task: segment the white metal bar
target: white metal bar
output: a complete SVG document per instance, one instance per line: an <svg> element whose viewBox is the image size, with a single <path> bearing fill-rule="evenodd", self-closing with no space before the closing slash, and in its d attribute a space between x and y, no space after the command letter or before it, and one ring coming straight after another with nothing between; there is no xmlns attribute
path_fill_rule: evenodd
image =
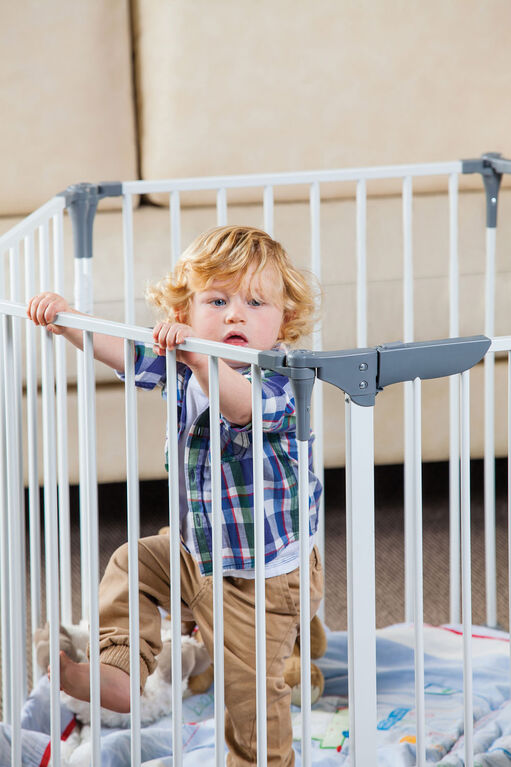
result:
<svg viewBox="0 0 511 767"><path fill-rule="evenodd" d="M54 394L55 381L53 339L52 335L42 329L41 334L41 363L43 427L44 485L44 518L46 582L46 610L50 633L50 666L52 671L50 683L51 731L51 743L52 765L60 765L60 740L61 730L60 707L60 671L59 648L60 603L59 594L59 552L57 490L55 405ZM45 280L49 265L43 251L41 261L42 280Z"/></svg>
<svg viewBox="0 0 511 767"><path fill-rule="evenodd" d="M177 394L177 375L176 352L167 351L166 356L167 406L167 452L170 538L170 591L172 638L172 680L182 679L181 643L181 594L180 571L180 525L179 492ZM182 684L173 684L172 694L173 716L172 728L173 736L173 765L181 767L183 750L182 735Z"/></svg>
<svg viewBox="0 0 511 767"><path fill-rule="evenodd" d="M133 232L133 199L131 195L125 194L123 198L123 240L124 262L124 284L125 306L124 318L126 323L135 324L135 304L134 281L134 255Z"/></svg>
<svg viewBox="0 0 511 767"><path fill-rule="evenodd" d="M297 440L299 469L299 530L300 552L300 665L301 691L301 764L305 767L310 767L312 760L311 739L312 735L311 726L311 648L310 625L311 620L310 605L310 546L309 523L309 479L308 440Z"/></svg>
<svg viewBox="0 0 511 767"><path fill-rule="evenodd" d="M32 234L38 226L50 219L54 215L65 208L65 198L58 196L53 198L31 214L26 217L5 233L0 238L0 253L7 250L23 240L25 236Z"/></svg>
<svg viewBox="0 0 511 767"><path fill-rule="evenodd" d="M450 622L460 623L460 596L461 592L460 577L460 406L459 390L460 384L459 375L449 378L449 437L450 441L449 458L449 510L450 520L449 524L450 576ZM458 248L458 173L452 173L449 178L449 333L451 337L459 337L459 273Z"/></svg>
<svg viewBox="0 0 511 767"><path fill-rule="evenodd" d="M213 597L214 619L214 672L215 694L214 702L215 718L215 761L216 767L223 767L225 758L224 729L224 646L223 613L223 580L222 557L222 520L220 428L219 390L218 359L209 356L209 398L210 420L211 470L212 522L213 552Z"/></svg>
<svg viewBox="0 0 511 767"><path fill-rule="evenodd" d="M140 680L140 642L139 597L138 541L140 536L139 511L138 464L137 418L135 380L135 353L133 341L124 341L125 376L126 454L127 478L128 552L130 663L131 761L132 767L138 767L141 761Z"/></svg>
<svg viewBox="0 0 511 767"><path fill-rule="evenodd" d="M22 336L21 323L19 319L13 319L13 349L14 357L11 373L14 377L14 386L13 390L14 398L15 427L14 436L16 449L20 507L18 512L21 520L19 527L20 542L18 551L22 562L26 561L25 508L23 466L22 421L22 347L21 340ZM10 294L13 301L22 301L22 294L20 268L20 244L16 243L10 250ZM22 604L26 604L26 596L27 592L25 567L20 571L21 577L21 592L23 596ZM22 642L25 647L27 634L27 627L26 610L21 610L22 628ZM27 671L26 664L23 664L23 695L25 700L28 694L27 685Z"/></svg>
<svg viewBox="0 0 511 767"><path fill-rule="evenodd" d="M495 514L495 380L494 355L488 352L484 360L485 402L484 474L485 543L486 606L486 621L489 626L497 627L496 578L496 537ZM486 284L485 307L485 334L491 338L494 332L496 228L486 228Z"/></svg>
<svg viewBox="0 0 511 767"><path fill-rule="evenodd" d="M511 639L511 353L508 353L507 361L508 367L508 397L507 395L508 408L507 441L508 449L507 470L508 489L507 494L508 530L508 634ZM511 688L511 641L510 642L510 657L509 676L510 690Z"/></svg>
<svg viewBox="0 0 511 767"><path fill-rule="evenodd" d="M7 459L7 434L6 421L7 403L5 397L4 377L8 368L4 365L4 373L0 373L0 518L0 614L1 622L0 626L2 657L2 691L3 719L8 725L11 721L10 659L11 653L10 611L9 598L10 585L9 580L9 534L8 529L9 515L8 492ZM0 295L4 297L4 259L0 253ZM2 361L7 359L4 347L4 327L0 335L0 353ZM2 326L7 323L7 317L3 316L2 321Z"/></svg>
<svg viewBox="0 0 511 767"><path fill-rule="evenodd" d="M69 490L67 395L66 355L66 340L61 336L57 336L54 340L56 360L56 378L57 430L58 438L57 445L58 453L57 457L58 467L58 500L59 522L61 609L62 619L66 624L72 624L71 536ZM55 291L60 294L64 293L63 234L63 211L53 218Z"/></svg>
<svg viewBox="0 0 511 767"><path fill-rule="evenodd" d="M315 438L313 447L314 453L314 471L324 487L324 393L323 382L318 380L315 384L312 395L313 427ZM313 182L310 187L309 201L310 211L311 245L310 267L313 274L320 284L321 281L321 246L320 235L321 231L320 210L321 203L320 186L318 182ZM322 492L319 509L318 528L316 534L316 539L322 562L325 563L325 512L324 495ZM322 335L321 322L319 318L315 325L312 336L312 348L318 351L322 349ZM324 623L325 617L325 600L323 599L318 610L318 615Z"/></svg>
<svg viewBox="0 0 511 767"><path fill-rule="evenodd" d="M227 224L227 203L226 188L220 188L217 192L217 226L223 226Z"/></svg>
<svg viewBox="0 0 511 767"><path fill-rule="evenodd" d="M76 355L77 375L78 435L79 473L80 529L80 557L81 579L81 615L83 620L88 620L90 607L89 603L88 574L90 570L89 561L89 544L87 519L85 511L88 507L89 501L87 496L88 490L86 477L85 430L85 415L86 403L84 361L84 354L77 349ZM74 287L75 309L88 314L92 312L93 302L92 259L80 258L75 258Z"/></svg>
<svg viewBox="0 0 511 767"><path fill-rule="evenodd" d="M264 229L272 238L274 234L274 191L273 186L267 185L264 189L263 201L264 217Z"/></svg>
<svg viewBox="0 0 511 767"><path fill-rule="evenodd" d="M171 263L173 267L178 260L181 254L181 230L180 207L180 198L179 191L173 190L170 194L170 214L171 236Z"/></svg>
<svg viewBox="0 0 511 767"><path fill-rule="evenodd" d="M346 403L346 505L348 592L348 668L350 732L349 743L351 764L355 767L368 767L376 764L376 663L374 520L374 408L355 405L347 398Z"/></svg>
<svg viewBox="0 0 511 767"><path fill-rule="evenodd" d="M511 336L502 336L493 338L490 346L488 352L492 352L507 351L511 350Z"/></svg>
<svg viewBox="0 0 511 767"><path fill-rule="evenodd" d="M414 475L413 468L413 382L405 382L404 387L404 524L405 550L405 621L411 622L413 614L413 564L412 555L414 543L413 534ZM413 342L413 263L412 240L412 178L408 176L403 179L402 199L403 207L403 324L404 342Z"/></svg>
<svg viewBox="0 0 511 767"><path fill-rule="evenodd" d="M424 671L423 601L423 552L422 529L422 475L421 415L421 380L416 378L413 382L413 410L414 456L413 466L414 476L414 620L415 648L415 691L416 713L416 767L424 767L426 762L425 723Z"/></svg>
<svg viewBox="0 0 511 767"><path fill-rule="evenodd" d="M470 375L468 370L461 374L461 527L462 549L462 606L463 628L463 667L464 689L464 727L465 749L465 767L473 767L473 690L471 646L472 618L471 591L471 552L470 529Z"/></svg>
<svg viewBox="0 0 511 767"><path fill-rule="evenodd" d="M38 465L39 460L38 451L37 377L36 326L31 322L26 322L26 394L27 446L28 478L29 524L30 578L31 614L31 624L32 632L42 624L41 583L42 572L41 563L40 507ZM35 293L35 275L34 234L25 237L25 297L27 302ZM33 679L37 678L38 669L34 644L32 652L32 669Z"/></svg>
<svg viewBox="0 0 511 767"><path fill-rule="evenodd" d="M356 222L357 260L357 347L367 347L367 274L366 251L367 223L367 202L366 183L365 179L361 179L357 182L356 199L356 209L357 213Z"/></svg>
<svg viewBox="0 0 511 767"><path fill-rule="evenodd" d="M88 602L90 610L89 622L90 632L89 646L90 660L90 710L91 732L91 764L96 765L101 763L100 748L101 723L100 717L99 623L99 613L98 590L99 585L98 526L97 478L96 459L96 422L93 347L93 333L83 332L84 390L85 417L84 421L85 465L86 472L85 477L87 489L87 506L85 510L89 547L87 582L88 590Z"/></svg>
<svg viewBox="0 0 511 767"><path fill-rule="evenodd" d="M308 171L302 172L201 177L178 179L131 181L123 183L123 193L137 194L160 193L168 193L174 191L216 190L220 188L246 188L282 185L308 185L316 181L324 183L344 181L356 181L360 179L370 179L403 178L407 176L425 176L448 175L455 172L459 174L462 170L461 160L452 162L416 164L329 170Z"/></svg>
<svg viewBox="0 0 511 767"><path fill-rule="evenodd" d="M18 471L16 434L15 381L12 372L15 363L13 321L11 317L4 316L2 320L3 328L5 402L6 406L7 468L9 574L9 591L8 600L9 610L10 644L9 671L10 683L11 767L21 767L21 713L23 682L23 658L24 650L22 618L20 608L23 603L22 589L21 566L20 549L21 503Z"/></svg>
<svg viewBox="0 0 511 767"><path fill-rule="evenodd" d="M255 584L256 616L256 694L257 716L257 767L266 767L267 760L266 669L266 632L265 609L265 555L264 510L263 455L262 402L262 378L261 369L254 364L251 369L252 379L252 434L253 462L254 508L255 544Z"/></svg>

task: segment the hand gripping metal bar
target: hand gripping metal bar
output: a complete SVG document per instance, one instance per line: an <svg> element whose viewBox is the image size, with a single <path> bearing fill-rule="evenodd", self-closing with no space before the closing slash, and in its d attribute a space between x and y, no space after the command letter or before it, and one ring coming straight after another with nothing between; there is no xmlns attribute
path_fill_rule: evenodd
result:
<svg viewBox="0 0 511 767"><path fill-rule="evenodd" d="M66 199L66 206L72 222L75 251L75 258L93 258L92 240L93 224L98 203L100 199L122 195L122 182L103 182L99 184L81 183L70 186L59 194Z"/></svg>
<svg viewBox="0 0 511 767"><path fill-rule="evenodd" d="M412 343L398 342L372 348L323 352L296 350L286 353L278 351L260 352L258 362L261 367L271 369L288 377L293 385L297 410L297 435L300 440L308 438L310 423L310 400L315 377L332 384L349 395L352 401L361 406L374 406L376 394L390 384L417 379L427 379L444 377L460 373L474 366L483 358L491 343L490 339L483 335Z"/></svg>
<svg viewBox="0 0 511 767"><path fill-rule="evenodd" d="M475 173L481 173L486 191L487 213L487 228L495 228L497 224L497 219L498 197L502 176L504 173L511 173L511 160L503 159L500 153L492 152L484 153L480 158L462 160L462 171L464 174Z"/></svg>

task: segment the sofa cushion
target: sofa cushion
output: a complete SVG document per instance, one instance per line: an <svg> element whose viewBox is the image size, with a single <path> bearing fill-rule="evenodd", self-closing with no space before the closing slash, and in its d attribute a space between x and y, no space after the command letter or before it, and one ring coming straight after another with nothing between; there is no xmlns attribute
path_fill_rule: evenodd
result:
<svg viewBox="0 0 511 767"><path fill-rule="evenodd" d="M152 0L134 0L141 137L141 170L146 179L288 171L455 160L489 151L506 151L511 108L505 99L511 62L507 33L511 15L511 6L504 0L467 6L466 0L432 0L426 3L384 3L331 0L296 2L292 0L262 0L250 4L221 0L156 2ZM304 198L308 190L293 188L282 193L286 199ZM260 191L241 190L232 199L251 201ZM191 205L204 203L206 195L183 196ZM437 190L440 184L434 178L422 183L424 189ZM166 205L169 197L156 195L152 198ZM477 179L465 177L463 184L477 185ZM381 193L396 187L389 181Z"/></svg>
<svg viewBox="0 0 511 767"><path fill-rule="evenodd" d="M3 172L0 192L0 215L27 214L68 185L83 181L126 180L137 176L137 157L132 79L131 38L128 0L88 0L77 5L61 0L21 0L2 4L2 66L0 72L0 98L2 119L0 126L0 166ZM110 206L119 208L120 200L110 200Z"/></svg>

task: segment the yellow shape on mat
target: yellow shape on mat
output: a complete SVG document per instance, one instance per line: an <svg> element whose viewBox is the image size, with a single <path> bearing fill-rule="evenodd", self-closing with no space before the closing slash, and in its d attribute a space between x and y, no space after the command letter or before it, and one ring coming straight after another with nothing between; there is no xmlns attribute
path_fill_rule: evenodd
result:
<svg viewBox="0 0 511 767"><path fill-rule="evenodd" d="M403 737L402 737L399 742L402 743L406 743L415 744L416 742L416 737L412 735L408 735Z"/></svg>

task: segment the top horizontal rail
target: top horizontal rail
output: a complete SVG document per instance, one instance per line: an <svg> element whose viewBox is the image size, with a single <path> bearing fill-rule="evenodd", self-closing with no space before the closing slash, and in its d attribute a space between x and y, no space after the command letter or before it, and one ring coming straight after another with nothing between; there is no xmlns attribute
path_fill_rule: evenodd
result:
<svg viewBox="0 0 511 767"><path fill-rule="evenodd" d="M4 252L18 243L26 236L34 232L37 227L48 221L55 215L63 210L66 204L64 198L60 196L56 196L47 202L10 229L2 236L0 236L0 253Z"/></svg>
<svg viewBox="0 0 511 767"><path fill-rule="evenodd" d="M106 320L88 315L63 312L57 315L54 324L84 331L104 334L124 339L141 342L150 345L154 344L152 330L144 327ZM187 338L184 343L180 344L178 348L193 352L208 354L212 356L227 358L247 364L259 364L259 350L243 347L195 338ZM23 304L6 300L0 300L0 313L26 319L28 320L26 306Z"/></svg>
<svg viewBox="0 0 511 767"><path fill-rule="evenodd" d="M462 161L414 164L331 170L223 176L216 176L160 180L144 180L124 182L122 186L123 194L135 194L162 193L174 191L194 191L217 190L221 188L248 188L269 186L310 184L316 182L331 182L394 178L401 178L412 176L445 175L462 172Z"/></svg>

